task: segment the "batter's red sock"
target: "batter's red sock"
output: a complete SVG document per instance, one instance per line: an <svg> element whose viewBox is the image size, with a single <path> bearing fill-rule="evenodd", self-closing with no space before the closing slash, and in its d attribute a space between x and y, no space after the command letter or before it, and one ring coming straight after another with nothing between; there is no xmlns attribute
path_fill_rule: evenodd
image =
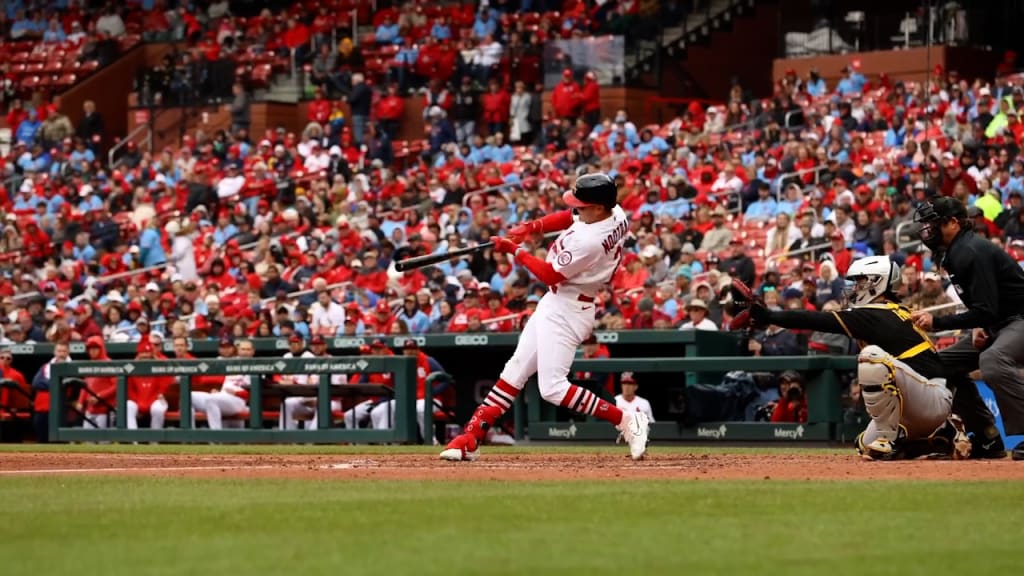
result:
<svg viewBox="0 0 1024 576"><path fill-rule="evenodd" d="M511 408L520 390L501 379L500 378L485 399L483 404L486 406L493 406L499 408L502 414Z"/></svg>
<svg viewBox="0 0 1024 576"><path fill-rule="evenodd" d="M623 414L621 410L587 390L575 385L571 385L561 403L562 406L581 413L598 417L615 425L620 424Z"/></svg>

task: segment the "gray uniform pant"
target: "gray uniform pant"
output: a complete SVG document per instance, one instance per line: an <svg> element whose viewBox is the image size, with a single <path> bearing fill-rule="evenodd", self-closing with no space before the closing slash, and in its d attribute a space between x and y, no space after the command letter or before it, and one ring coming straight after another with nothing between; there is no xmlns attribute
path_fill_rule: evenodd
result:
<svg viewBox="0 0 1024 576"><path fill-rule="evenodd" d="M966 376L972 371L980 369L984 381L993 390L1003 420L1004 430L1007 435L1024 434L1024 375L1021 370L1024 366L1024 319L1018 319L1005 326L990 338L989 346L980 351L974 348L971 335L965 336L952 346L939 353L947 369L948 381L956 389L953 410L963 418L969 432L982 433L994 424L994 417L982 401L973 382Z"/></svg>

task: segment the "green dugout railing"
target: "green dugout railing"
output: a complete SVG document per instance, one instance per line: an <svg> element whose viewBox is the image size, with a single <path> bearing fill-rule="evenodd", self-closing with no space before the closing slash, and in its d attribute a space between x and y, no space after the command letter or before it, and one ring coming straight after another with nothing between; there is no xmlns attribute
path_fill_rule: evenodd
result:
<svg viewBox="0 0 1024 576"><path fill-rule="evenodd" d="M414 358L402 356L380 357L359 357L222 359L73 362L54 364L51 371L50 440L60 442L69 441L267 443L416 443L419 438L416 413L416 371ZM259 384L250 386L248 429L231 429L215 430L191 428L191 393L193 376L246 375ZM367 396L384 392L380 386L346 385L330 385L330 375L379 373L392 372L394 379L395 416L392 429L352 429L332 427L331 398L364 391ZM264 397L270 387L262 384L262 377L279 374L319 375L316 391L318 430L288 430L264 429L263 415ZM127 404L127 379L132 376L177 376L179 381L179 428L129 430L126 426ZM97 430L67 426L67 391L72 379L84 380L91 377L112 377L118 379L115 405L116 427ZM429 438L433 428L433 410L424 409L424 438ZM432 406L432 387L426 386L426 406ZM283 396L290 396L285 385L276 389Z"/></svg>
<svg viewBox="0 0 1024 576"><path fill-rule="evenodd" d="M519 333L444 333L421 335L367 335L330 337L326 339L329 349L336 351L354 350L379 338L383 340L391 347L400 348L406 340L413 339L423 348L430 350L446 349L513 348L518 341ZM728 333L669 330L624 330L620 331L602 331L594 333L598 342L607 345L638 345L661 344L685 346L708 343L735 342L734 337ZM5 346L16 356L39 356L47 359L53 353L53 343L27 343ZM288 339L284 337L252 339L257 355L272 354L281 354L289 350ZM189 351L196 356L215 356L218 351L218 339L189 339ZM131 357L135 355L137 342L108 342L106 346L108 354L115 357ZM70 350L71 355L85 355L85 342L71 342ZM161 347L168 353L174 349L169 336Z"/></svg>

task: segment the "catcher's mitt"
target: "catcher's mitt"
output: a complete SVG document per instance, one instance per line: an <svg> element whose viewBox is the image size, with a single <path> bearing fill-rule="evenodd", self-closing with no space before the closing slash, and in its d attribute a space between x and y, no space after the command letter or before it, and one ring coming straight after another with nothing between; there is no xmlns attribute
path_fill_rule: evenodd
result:
<svg viewBox="0 0 1024 576"><path fill-rule="evenodd" d="M759 297L755 295L749 286L737 278L733 278L730 289L732 305L733 318L729 326L730 330L743 330L752 326L751 309L755 304L763 307L763 303Z"/></svg>

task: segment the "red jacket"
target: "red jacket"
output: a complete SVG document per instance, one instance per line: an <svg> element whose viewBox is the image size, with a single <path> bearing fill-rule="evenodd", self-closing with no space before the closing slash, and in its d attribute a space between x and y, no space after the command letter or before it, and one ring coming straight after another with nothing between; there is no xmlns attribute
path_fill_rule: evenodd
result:
<svg viewBox="0 0 1024 576"><path fill-rule="evenodd" d="M404 110L404 101L400 96L394 95L388 95L381 98L376 107L376 114L379 120L401 120Z"/></svg>
<svg viewBox="0 0 1024 576"><path fill-rule="evenodd" d="M481 96L482 120L487 123L503 123L508 122L510 111L510 96L508 92L504 90L500 90L497 92L490 92L486 93Z"/></svg>
<svg viewBox="0 0 1024 576"><path fill-rule="evenodd" d="M321 98L311 101L308 109L307 116L309 121L324 124L328 122L331 112L331 104L328 100Z"/></svg>
<svg viewBox="0 0 1024 576"><path fill-rule="evenodd" d="M584 84L581 95L582 112L587 112L600 111L601 107L599 91L599 86L596 80L587 79Z"/></svg>
<svg viewBox="0 0 1024 576"><path fill-rule="evenodd" d="M282 38L282 42L288 49L294 49L309 43L310 39L310 30L304 25L299 23L294 27L286 30Z"/></svg>
<svg viewBox="0 0 1024 576"><path fill-rule="evenodd" d="M356 286L366 289L376 294L382 294L385 292L388 280L387 273L381 269L361 274L355 276L354 282Z"/></svg>
<svg viewBox="0 0 1024 576"><path fill-rule="evenodd" d="M552 105L557 116L563 118L569 118L577 116L579 113L581 101L581 92L578 85L573 81L559 83L552 92Z"/></svg>
<svg viewBox="0 0 1024 576"><path fill-rule="evenodd" d="M780 399L776 404L771 417L771 422L807 422L808 414L808 408L806 398L798 402L790 402L784 399Z"/></svg>
<svg viewBox="0 0 1024 576"><path fill-rule="evenodd" d="M86 385L80 394L79 401L83 405L85 413L94 415L107 414L111 409L107 406L114 407L116 402L117 377L104 376L102 377L88 377L84 379ZM109 361L104 342L101 336L93 336L87 340L87 347L99 346L101 352L96 361Z"/></svg>
<svg viewBox="0 0 1024 576"><path fill-rule="evenodd" d="M30 388L22 374L11 366L0 371L0 377L13 381L17 384L19 388L27 393L30 392ZM0 388L0 408L10 407L14 403L12 398L14 393L7 388ZM47 404L45 410L49 409Z"/></svg>

